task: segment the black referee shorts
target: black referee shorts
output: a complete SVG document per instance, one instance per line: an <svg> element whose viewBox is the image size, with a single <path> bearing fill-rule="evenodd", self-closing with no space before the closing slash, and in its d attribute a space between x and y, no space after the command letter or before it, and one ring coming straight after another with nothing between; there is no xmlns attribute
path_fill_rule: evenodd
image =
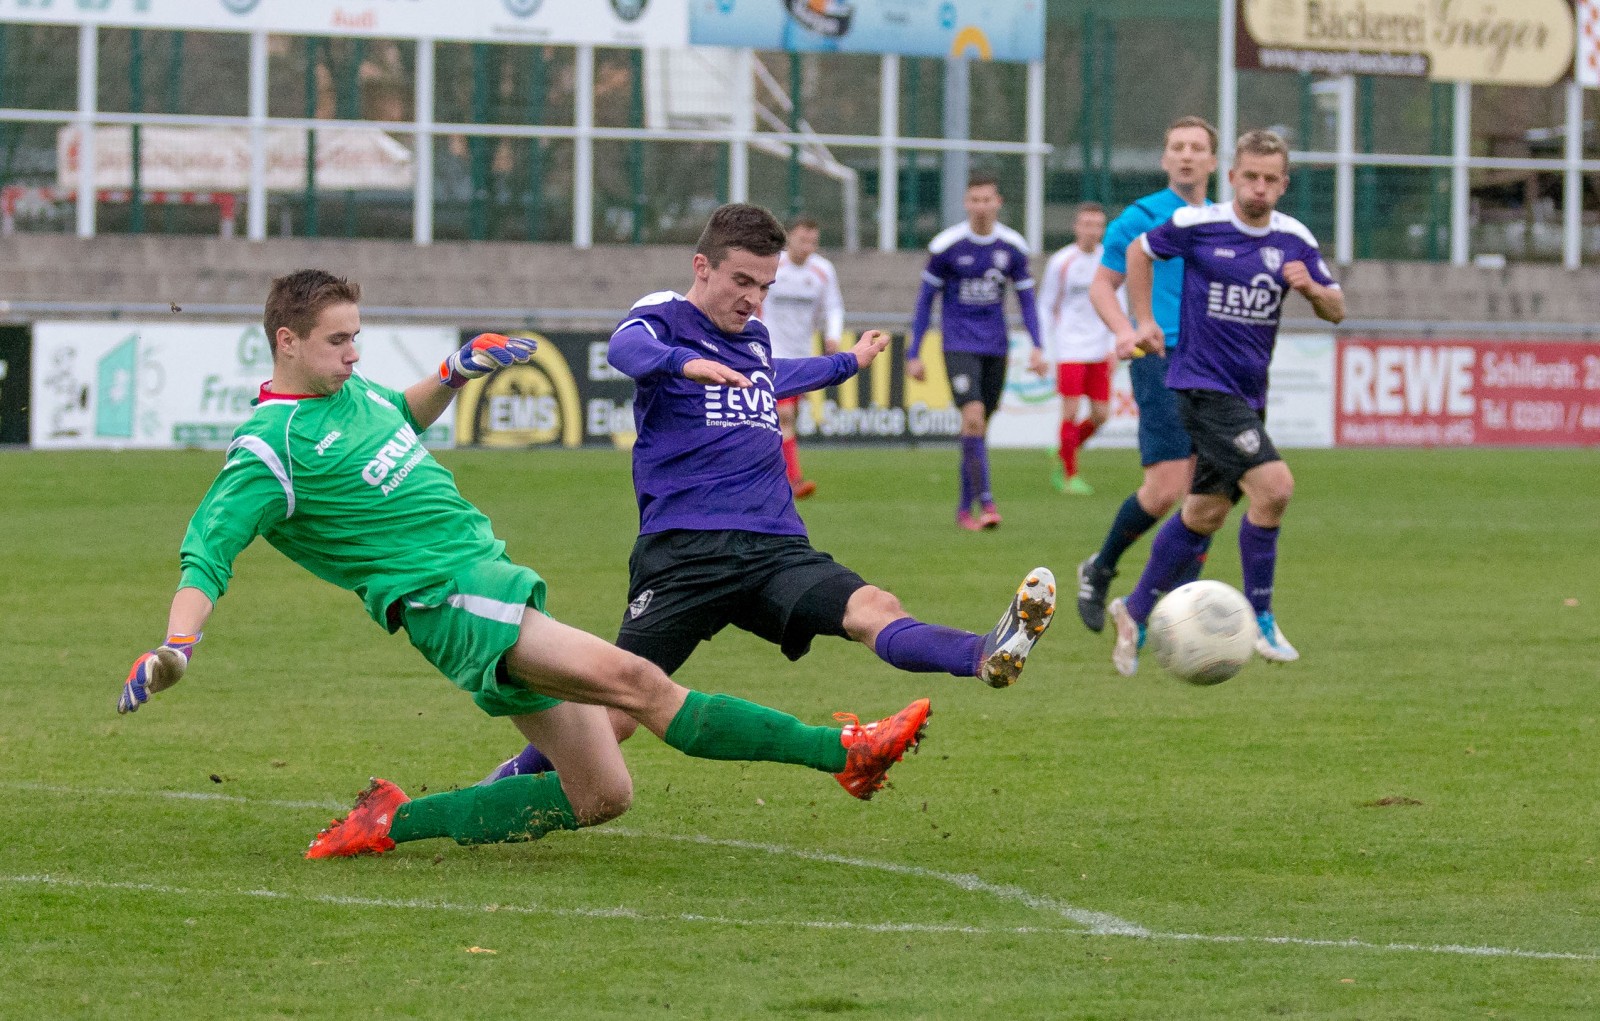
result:
<svg viewBox="0 0 1600 1021"><path fill-rule="evenodd" d="M1190 493L1205 495L1222 495L1237 503L1242 493L1239 482L1248 471L1259 465L1283 460L1264 428L1265 411L1258 412L1237 395L1207 390L1181 390L1177 392L1180 418L1192 441L1197 457Z"/></svg>
<svg viewBox="0 0 1600 1021"><path fill-rule="evenodd" d="M709 532L674 530L640 535L631 554L629 599L616 645L651 661L671 675L699 644L731 625L778 645L788 659L797 660L808 652L812 641L818 635L847 637L842 624L849 597L867 584L860 576L811 546L807 538L738 531Z"/></svg>

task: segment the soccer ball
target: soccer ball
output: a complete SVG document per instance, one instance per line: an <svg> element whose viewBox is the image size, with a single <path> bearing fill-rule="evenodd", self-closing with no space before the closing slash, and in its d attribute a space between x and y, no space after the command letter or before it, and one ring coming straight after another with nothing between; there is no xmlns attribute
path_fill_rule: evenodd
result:
<svg viewBox="0 0 1600 1021"><path fill-rule="evenodd" d="M1250 658L1258 632L1255 615L1249 602L1240 591L1220 581L1202 580L1183 585L1163 597L1154 608L1147 622L1147 641L1161 667L1183 680L1196 685L1214 685L1235 676Z"/></svg>

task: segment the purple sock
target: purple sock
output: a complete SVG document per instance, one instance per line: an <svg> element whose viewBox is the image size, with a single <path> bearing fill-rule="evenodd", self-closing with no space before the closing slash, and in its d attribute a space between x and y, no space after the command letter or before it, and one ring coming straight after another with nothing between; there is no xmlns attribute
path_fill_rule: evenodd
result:
<svg viewBox="0 0 1600 1021"><path fill-rule="evenodd" d="M983 644L983 636L955 628L923 623L913 618L905 617L893 621L881 630L874 643L874 650L879 657L892 666L910 672L944 672L960 677L976 677Z"/></svg>
<svg viewBox="0 0 1600 1021"><path fill-rule="evenodd" d="M1211 543L1212 537L1206 535L1204 547L1191 564L1187 566L1175 580L1174 588L1197 580L1201 577Z"/></svg>
<svg viewBox="0 0 1600 1021"><path fill-rule="evenodd" d="M1240 523L1239 540L1245 593L1257 615L1270 612L1274 583L1278 541L1280 528L1265 528L1254 525L1247 517Z"/></svg>
<svg viewBox="0 0 1600 1021"><path fill-rule="evenodd" d="M975 460L972 454L972 442L976 437L961 436L962 448L960 463L960 504L958 510L965 512L969 510L975 495L975 476L974 467Z"/></svg>
<svg viewBox="0 0 1600 1021"><path fill-rule="evenodd" d="M1146 621L1159 595L1171 589L1176 579L1202 555L1209 544L1209 536L1194 532L1185 525L1180 514L1172 514L1156 533L1148 562L1133 591L1127 598L1126 606L1131 616L1138 622Z"/></svg>
<svg viewBox="0 0 1600 1021"><path fill-rule="evenodd" d="M539 774L554 771L554 764L533 745L529 744L515 756L502 763L482 781L480 785L490 784L510 776Z"/></svg>
<svg viewBox="0 0 1600 1021"><path fill-rule="evenodd" d="M973 496L980 504L986 507L993 503L990 482L990 475L985 436L962 436L964 462L968 464Z"/></svg>

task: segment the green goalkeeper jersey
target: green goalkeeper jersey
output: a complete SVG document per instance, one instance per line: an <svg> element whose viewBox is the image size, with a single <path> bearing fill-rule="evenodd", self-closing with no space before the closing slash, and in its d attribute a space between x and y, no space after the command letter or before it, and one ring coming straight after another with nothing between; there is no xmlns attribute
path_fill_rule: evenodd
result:
<svg viewBox="0 0 1600 1021"><path fill-rule="evenodd" d="M234 433L223 468L191 520L181 548L181 587L194 587L215 601L226 591L235 559L258 535L316 576L359 595L373 619L387 627L386 610L399 597L453 577L467 566L503 557L505 544L494 537L489 519L461 496L452 476L424 447L404 395L354 375L331 397L282 398L263 392L252 416Z"/></svg>

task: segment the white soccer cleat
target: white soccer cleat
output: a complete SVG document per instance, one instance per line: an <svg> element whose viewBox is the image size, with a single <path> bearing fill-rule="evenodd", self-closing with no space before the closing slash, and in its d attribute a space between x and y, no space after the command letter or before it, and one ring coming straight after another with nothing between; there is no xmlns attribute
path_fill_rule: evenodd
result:
<svg viewBox="0 0 1600 1021"><path fill-rule="evenodd" d="M1282 663L1294 662L1299 659L1299 653L1287 640L1276 623L1274 615L1270 611L1257 616L1259 635L1255 642L1255 652L1269 662Z"/></svg>
<svg viewBox="0 0 1600 1021"><path fill-rule="evenodd" d="M1144 628L1133 619L1127 609L1124 600L1120 597L1112 600L1108 609L1117 634L1112 654L1113 665L1119 674L1126 677L1134 676L1138 669L1138 652L1143 643Z"/></svg>
<svg viewBox="0 0 1600 1021"><path fill-rule="evenodd" d="M978 676L993 688L1008 687L1016 682L1033 646L1041 637L1053 619L1056 599L1056 588L1053 573L1045 567L1038 567L1029 573L1018 587L1014 597L994 629L984 638L984 656Z"/></svg>

